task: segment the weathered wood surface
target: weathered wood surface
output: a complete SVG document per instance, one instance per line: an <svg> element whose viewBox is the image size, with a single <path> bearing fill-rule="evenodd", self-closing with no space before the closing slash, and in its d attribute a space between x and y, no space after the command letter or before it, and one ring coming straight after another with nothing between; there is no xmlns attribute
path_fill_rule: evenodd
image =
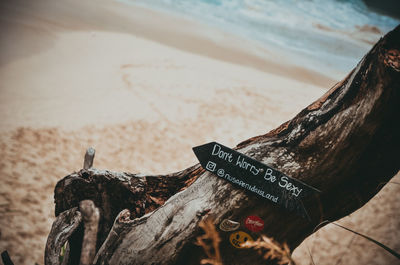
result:
<svg viewBox="0 0 400 265"><path fill-rule="evenodd" d="M86 152L85 155L84 160L83 169L87 169L92 168L95 155L95 149L91 147L89 147Z"/></svg>
<svg viewBox="0 0 400 265"><path fill-rule="evenodd" d="M84 226L84 234L82 244L81 256L80 261L80 265L90 265L93 261L96 253L97 247L97 239L98 227L100 216L99 209L94 205L93 201L89 200L84 200L79 203L79 210L81 213Z"/></svg>
<svg viewBox="0 0 400 265"><path fill-rule="evenodd" d="M58 215L56 219L53 223L52 227L47 239L45 250L45 265L56 265L60 264L59 256L62 248L73 233L77 229L80 224L82 220L82 216L77 207L75 207L65 211Z"/></svg>
<svg viewBox="0 0 400 265"><path fill-rule="evenodd" d="M400 26L378 42L349 75L319 99L303 110L295 117L269 133L249 139L239 144L235 149L284 173L323 191L319 196L304 199L303 203L311 218L311 222L284 210L205 171L198 165L174 174L162 176L148 176L136 174L110 172L105 170L89 169L72 174L59 181L55 189L56 215L77 205L83 199L90 199L99 207L102 218L99 229L98 250L94 264L198 264L204 253L194 242L199 233L198 224L205 216L212 217L218 225L223 219L240 220L249 215L259 215L265 222L264 234L274 237L278 242L287 242L292 250L312 233L315 226L324 220L336 220L351 213L362 206L378 192L382 185L395 175L400 167L400 157L398 153L400 146L400 128L398 124L400 115ZM266 264L253 250L233 249L227 240L221 240L221 254L225 264ZM71 248L71 257L77 254Z"/></svg>

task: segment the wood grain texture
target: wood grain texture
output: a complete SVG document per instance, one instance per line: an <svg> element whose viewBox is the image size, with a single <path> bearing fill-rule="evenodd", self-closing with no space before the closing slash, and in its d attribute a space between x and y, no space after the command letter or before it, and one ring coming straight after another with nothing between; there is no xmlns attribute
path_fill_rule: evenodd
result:
<svg viewBox="0 0 400 265"><path fill-rule="evenodd" d="M96 253L97 241L98 226L100 217L99 209L94 205L93 201L89 200L84 200L79 203L79 211L81 211L84 228L84 234L82 243L82 247L80 261L80 265L90 265L93 261Z"/></svg>
<svg viewBox="0 0 400 265"><path fill-rule="evenodd" d="M60 264L60 259L59 259L62 247L63 247L69 238L78 227L82 220L82 216L77 207L74 207L63 212L58 215L56 219L53 223L52 227L47 239L45 250L45 265L55 265ZM68 254L66 258L65 256L64 259L68 258Z"/></svg>

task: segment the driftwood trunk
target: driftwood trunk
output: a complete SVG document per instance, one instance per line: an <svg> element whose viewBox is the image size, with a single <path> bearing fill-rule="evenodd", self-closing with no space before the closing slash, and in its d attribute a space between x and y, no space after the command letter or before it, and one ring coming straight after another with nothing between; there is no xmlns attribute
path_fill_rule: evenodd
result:
<svg viewBox="0 0 400 265"><path fill-rule="evenodd" d="M380 40L345 79L337 84L318 100L310 105L289 121L269 133L249 139L239 144L234 149L322 191L319 195L305 198L303 203L310 217L310 221L245 191L206 171L199 164L171 175L155 176L112 172L94 169L85 169L67 176L59 181L55 189L56 216L78 205L81 200L91 199L100 210L101 217L98 230L97 251L94 264L199 264L205 252L193 242L200 233L199 222L205 218L212 218L217 227L224 218L241 222L249 215L258 215L266 225L261 233L274 238L279 242L287 242L291 249L297 247L321 221L328 220L333 221L348 215L368 202L382 187L381 183L389 181L400 169L400 119L400 26ZM227 239L229 233L221 232L220 250L224 264L266 264L254 250L233 248ZM79 227L69 239L70 251L69 265L79 260L84 228ZM260 234L248 232L255 239ZM49 236L49 242L53 242L54 234Z"/></svg>

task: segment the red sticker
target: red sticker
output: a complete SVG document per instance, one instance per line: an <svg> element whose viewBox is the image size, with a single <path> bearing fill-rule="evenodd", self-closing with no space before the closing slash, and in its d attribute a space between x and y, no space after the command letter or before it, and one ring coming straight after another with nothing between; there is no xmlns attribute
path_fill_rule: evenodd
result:
<svg viewBox="0 0 400 265"><path fill-rule="evenodd" d="M245 220L245 227L251 231L256 232L257 232L261 231L264 227L264 222L260 217L256 216L248 216Z"/></svg>

